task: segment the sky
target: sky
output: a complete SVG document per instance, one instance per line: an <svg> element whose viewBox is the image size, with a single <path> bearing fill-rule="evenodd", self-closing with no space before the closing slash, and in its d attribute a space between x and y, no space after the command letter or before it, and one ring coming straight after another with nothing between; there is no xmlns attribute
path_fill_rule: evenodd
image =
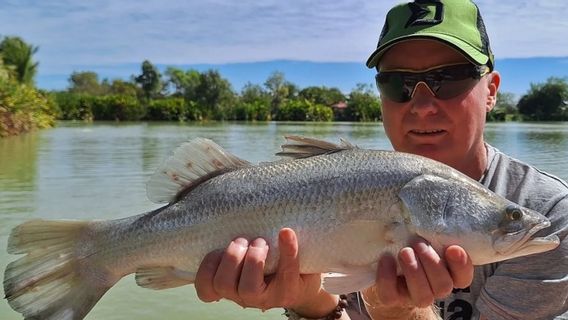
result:
<svg viewBox="0 0 568 320"><path fill-rule="evenodd" d="M230 80L241 84L259 78L259 73L248 72L247 65L254 69L264 65L262 75L286 62L287 70L280 70L294 75L309 62L318 70L341 65L362 66L357 76L372 79L372 74L365 75L364 62L375 47L388 9L401 1L391 0L360 1L356 0L277 0L201 0L176 1L160 0L94 0L88 1L66 0L0 0L0 36L20 36L27 42L39 47L35 60L40 62L37 86L48 89L63 89L67 84L67 79L73 71L95 71L102 77L127 79L139 70L141 62L147 59L163 68L169 65L186 67L217 68L222 71L228 67L239 67ZM529 69L522 75L526 88L533 77L531 71L543 73L541 68L549 68L557 75L568 75L568 0L531 1L527 0L478 0L477 3L482 13L497 61L517 61L510 70ZM346 88L360 80L340 75ZM549 66L543 58L554 58ZM319 81L334 84L322 76ZM528 61L530 66L536 63L534 68L526 68ZM303 81L300 71L297 81Z"/></svg>

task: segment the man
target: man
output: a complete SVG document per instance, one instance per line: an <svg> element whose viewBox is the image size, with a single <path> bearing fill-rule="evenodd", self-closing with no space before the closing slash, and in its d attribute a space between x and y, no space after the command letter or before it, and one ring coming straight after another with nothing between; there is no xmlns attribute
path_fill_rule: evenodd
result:
<svg viewBox="0 0 568 320"><path fill-rule="evenodd" d="M448 247L441 258L425 241L419 241L400 251L397 257L383 256L379 262L376 284L362 293L368 313L375 319L437 319L436 311L445 319L568 319L568 184L506 155L484 143L483 134L486 114L495 106L501 76L494 70L494 61L479 10L470 0L417 1L397 6L389 11L377 48L367 62L367 67L378 69L377 80L383 105L383 119L385 130L395 150L423 155L447 164L476 179L495 192L517 203L545 214L553 225L539 234L557 234L562 244L556 249L545 253L474 268L465 251L457 246ZM281 257L278 271L272 278L264 279L262 271L268 248L264 239L235 239L223 253L211 253L205 258L197 275L196 286L199 297L206 302L224 298L232 300L243 306L260 308L287 307L291 319L333 319L368 318L356 312L357 305L349 304L348 312L336 313L339 298L320 290L320 275L299 275L296 239L293 230L283 229L280 234ZM396 274L396 259L401 266L402 276ZM428 306L435 302L439 307L439 312Z"/></svg>

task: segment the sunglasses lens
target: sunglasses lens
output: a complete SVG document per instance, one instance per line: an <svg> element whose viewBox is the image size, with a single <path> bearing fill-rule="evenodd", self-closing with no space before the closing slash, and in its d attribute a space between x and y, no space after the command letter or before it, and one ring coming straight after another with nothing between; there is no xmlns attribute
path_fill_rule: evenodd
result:
<svg viewBox="0 0 568 320"><path fill-rule="evenodd" d="M431 91L435 93L436 97L443 100L453 98L471 90L478 82L482 75L481 70L485 67L475 66L468 64L458 65L443 67L424 72L394 71L381 72L376 75L376 83L380 93L392 101L401 103L410 101L412 92L417 83L422 82L426 83Z"/></svg>
<svg viewBox="0 0 568 320"><path fill-rule="evenodd" d="M435 92L437 97L443 100L453 98L471 90L474 86L478 83L479 79L469 78L468 79L448 81L443 82L439 89Z"/></svg>
<svg viewBox="0 0 568 320"><path fill-rule="evenodd" d="M402 74L394 73L380 73L376 75L376 83L377 87L381 94L388 98L389 100L400 103L410 101L410 91L405 83L405 79Z"/></svg>

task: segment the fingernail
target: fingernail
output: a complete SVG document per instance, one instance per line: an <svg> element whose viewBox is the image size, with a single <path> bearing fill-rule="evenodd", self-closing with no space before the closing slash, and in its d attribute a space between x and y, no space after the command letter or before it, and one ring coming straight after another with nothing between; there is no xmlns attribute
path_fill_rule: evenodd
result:
<svg viewBox="0 0 568 320"><path fill-rule="evenodd" d="M426 254L430 252L433 250L431 246L426 244L427 243L419 242L414 246L418 254Z"/></svg>
<svg viewBox="0 0 568 320"><path fill-rule="evenodd" d="M266 247L267 243L266 242L263 238L258 238L254 240L253 241L251 244L253 246L251 247L262 248Z"/></svg>
<svg viewBox="0 0 568 320"><path fill-rule="evenodd" d="M417 265L417 261L413 250L410 248L405 248L400 251L400 259L406 264L411 266L415 266Z"/></svg>
<svg viewBox="0 0 568 320"><path fill-rule="evenodd" d="M240 246L244 247L248 247L249 243L247 239L243 238L238 238L232 241L234 242L234 243Z"/></svg>
<svg viewBox="0 0 568 320"><path fill-rule="evenodd" d="M453 262L460 263L465 263L467 262L467 258L466 257L461 250L453 250L449 252L446 252L446 254L445 258Z"/></svg>

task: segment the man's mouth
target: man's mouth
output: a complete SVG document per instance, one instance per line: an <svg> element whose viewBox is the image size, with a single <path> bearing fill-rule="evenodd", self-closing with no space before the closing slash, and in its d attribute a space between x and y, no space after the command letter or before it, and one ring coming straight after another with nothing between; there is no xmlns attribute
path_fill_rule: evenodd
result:
<svg viewBox="0 0 568 320"><path fill-rule="evenodd" d="M445 132L445 130L438 129L424 130L414 129L409 131L411 132L409 133L420 135L435 135L440 134Z"/></svg>

